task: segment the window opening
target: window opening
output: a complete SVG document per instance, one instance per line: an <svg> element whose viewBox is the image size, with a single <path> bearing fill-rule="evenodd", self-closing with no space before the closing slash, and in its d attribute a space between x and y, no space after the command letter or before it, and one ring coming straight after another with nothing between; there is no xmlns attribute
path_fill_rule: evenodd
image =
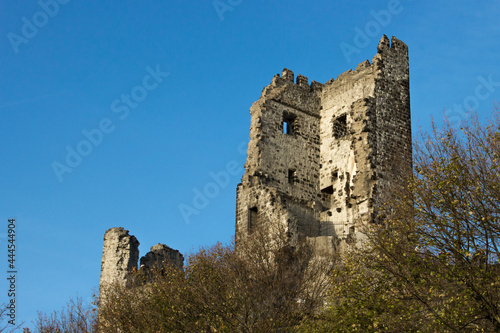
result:
<svg viewBox="0 0 500 333"><path fill-rule="evenodd" d="M288 172L288 183L293 185L296 181L296 171L292 169L289 169Z"/></svg>
<svg viewBox="0 0 500 333"><path fill-rule="evenodd" d="M284 114L283 119L282 125L283 131L284 134L293 135L294 133L294 128L295 116L293 115L288 114Z"/></svg>
<svg viewBox="0 0 500 333"><path fill-rule="evenodd" d="M329 185L331 186L326 187L321 190L321 192L326 194L330 194L330 195L334 193L333 185Z"/></svg>
<svg viewBox="0 0 500 333"><path fill-rule="evenodd" d="M333 127L333 134L336 139L338 139L346 136L347 134L347 126L346 115L344 114L336 119L334 122Z"/></svg>
<svg viewBox="0 0 500 333"><path fill-rule="evenodd" d="M248 231L251 232L254 230L257 223L258 214L258 210L257 207L251 207L253 208L249 208L248 217Z"/></svg>

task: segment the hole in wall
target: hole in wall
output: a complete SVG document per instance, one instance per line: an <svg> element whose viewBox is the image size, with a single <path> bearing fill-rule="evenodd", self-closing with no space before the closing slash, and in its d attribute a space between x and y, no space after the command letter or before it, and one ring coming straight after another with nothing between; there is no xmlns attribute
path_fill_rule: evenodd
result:
<svg viewBox="0 0 500 333"><path fill-rule="evenodd" d="M333 194L334 192L333 185L329 185L331 186L328 186L322 189L321 192L327 194Z"/></svg>
<svg viewBox="0 0 500 333"><path fill-rule="evenodd" d="M293 169L289 169L288 172L288 183L293 185L296 181L296 171Z"/></svg>
<svg viewBox="0 0 500 333"><path fill-rule="evenodd" d="M282 127L283 133L289 135L293 135L295 131L295 122L296 116L292 114L288 113L284 113L283 116Z"/></svg>
<svg viewBox="0 0 500 333"><path fill-rule="evenodd" d="M336 139L344 138L347 134L347 123L346 114L344 114L335 119L335 120L333 124L333 134Z"/></svg>

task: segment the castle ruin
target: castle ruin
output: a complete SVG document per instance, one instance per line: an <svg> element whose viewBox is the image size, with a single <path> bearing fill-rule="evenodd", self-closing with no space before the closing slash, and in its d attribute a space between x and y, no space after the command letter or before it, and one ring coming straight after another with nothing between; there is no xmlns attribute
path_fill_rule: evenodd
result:
<svg viewBox="0 0 500 333"><path fill-rule="evenodd" d="M135 236L129 234L129 231L121 227L108 229L104 236L103 253L102 257L100 283L100 287L117 283L122 286L129 286L132 281L132 276L130 273L138 270L139 250L139 242ZM172 265L175 267L182 268L184 259L181 253L163 244L158 244L151 247L150 251L140 259L140 265L139 269L145 271L157 268L161 268L165 265Z"/></svg>
<svg viewBox="0 0 500 333"><path fill-rule="evenodd" d="M354 71L350 70L323 84L313 81L310 85L307 77L298 74L295 80L293 71L284 68L281 77L278 73L263 91L259 100L250 108L251 118L250 137L244 174L237 190L235 238L237 242L261 225L283 225L289 234L313 240L318 248L331 252L350 239L360 239L359 226L374 221L377 207L382 203L383 196L395 187L401 173L411 173L412 155L409 85L408 47L394 36L390 42L384 34L371 63L367 60L359 65ZM101 286L117 281L122 285L130 283L130 272L137 268L139 255L137 239L122 228L112 228L105 233L101 271ZM141 260L141 266L147 269L169 263L182 268L183 258L181 254L165 245L157 244Z"/></svg>
<svg viewBox="0 0 500 333"><path fill-rule="evenodd" d="M380 41L377 52L371 63L367 60L359 65L354 71L350 70L323 84L313 81L309 85L307 77L298 74L294 81L294 72L284 68L282 75L277 74L250 109L251 117L250 137L244 174L237 188L236 219L236 240L247 235L260 225L282 224L289 234L314 239L318 246L331 251L350 238L360 237L358 226L374 220L377 205L381 203L383 194L395 186L398 176L394 168L395 164L406 173L411 171L412 151L410 112L408 47L394 36L391 41L384 35Z"/></svg>

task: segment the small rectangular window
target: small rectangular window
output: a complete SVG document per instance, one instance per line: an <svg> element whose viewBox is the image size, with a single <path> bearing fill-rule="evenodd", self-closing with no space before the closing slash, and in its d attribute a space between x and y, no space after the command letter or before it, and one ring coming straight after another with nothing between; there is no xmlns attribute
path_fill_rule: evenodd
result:
<svg viewBox="0 0 500 333"><path fill-rule="evenodd" d="M283 133L285 134L289 134L289 131L290 127L288 122L287 121L283 121Z"/></svg>
<svg viewBox="0 0 500 333"><path fill-rule="evenodd" d="M296 171L292 169L291 169L289 170L288 171L288 183L293 185L296 181Z"/></svg>
<svg viewBox="0 0 500 333"><path fill-rule="evenodd" d="M296 116L292 114L284 114L283 117L282 125L282 129L284 134L293 135L294 133L294 124Z"/></svg>
<svg viewBox="0 0 500 333"><path fill-rule="evenodd" d="M249 208L248 215L248 232L252 232L255 228L258 222L257 223L258 215L258 211L257 207L251 207L253 208Z"/></svg>

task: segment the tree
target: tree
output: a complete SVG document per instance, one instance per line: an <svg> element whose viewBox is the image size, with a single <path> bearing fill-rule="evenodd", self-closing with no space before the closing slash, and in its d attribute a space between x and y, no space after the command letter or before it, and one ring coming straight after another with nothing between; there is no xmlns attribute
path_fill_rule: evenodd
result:
<svg viewBox="0 0 500 333"><path fill-rule="evenodd" d="M86 304L80 296L69 300L66 306L59 311L55 311L49 315L39 312L37 321L35 323L35 332L44 333L91 333L97 331L97 309L94 303Z"/></svg>
<svg viewBox="0 0 500 333"><path fill-rule="evenodd" d="M103 292L101 296L104 301L99 305L100 332L277 332L290 331L301 322L304 316L312 315L324 304L328 283L328 273L331 261L322 259L313 251L313 247L305 240L292 241L283 228L274 225L273 230L265 229L257 229L249 236L239 240L237 250L233 245L225 246L218 244L209 248L204 248L189 256L185 269L180 270L168 265L152 273L139 270L135 278L136 285L131 288L112 287Z"/></svg>
<svg viewBox="0 0 500 333"><path fill-rule="evenodd" d="M218 316L227 316L227 322L231 324L231 332L272 332L290 330L302 321L303 316L311 315L323 306L328 285L328 273L333 263L333 257L327 260L314 251L314 247L304 239L292 239L283 226L277 225L266 225L256 229L251 234L238 239L236 251L233 247L226 253L226 257L220 261L215 260L201 252L198 256L193 257L188 268L188 277L206 307L212 304L221 305ZM213 267L227 265L220 276L211 281L206 281L203 277L214 276Z"/></svg>
<svg viewBox="0 0 500 333"><path fill-rule="evenodd" d="M8 304L0 304L0 332L14 332L22 328L23 323L16 325L14 325L8 321L12 319L9 315L9 310Z"/></svg>
<svg viewBox="0 0 500 333"><path fill-rule="evenodd" d="M447 122L441 131L433 124L431 133L421 135L415 146L413 175L400 189L396 186L379 212L379 222L366 227L367 240L364 246L344 255L343 265L335 269L329 308L314 325L340 331L438 331L447 332L470 331L500 331L500 117L500 112L496 106L489 122L484 124L474 115L462 129L454 129Z"/></svg>

